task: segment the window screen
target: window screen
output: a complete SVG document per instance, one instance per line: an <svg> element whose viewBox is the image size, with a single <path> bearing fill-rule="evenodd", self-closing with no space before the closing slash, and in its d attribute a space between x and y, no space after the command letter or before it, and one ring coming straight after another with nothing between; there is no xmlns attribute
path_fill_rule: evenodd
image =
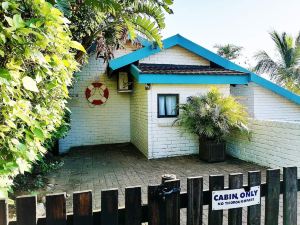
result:
<svg viewBox="0 0 300 225"><path fill-rule="evenodd" d="M178 115L178 108L177 108L179 96L178 94L158 94L158 116L159 118L166 117L177 117Z"/></svg>

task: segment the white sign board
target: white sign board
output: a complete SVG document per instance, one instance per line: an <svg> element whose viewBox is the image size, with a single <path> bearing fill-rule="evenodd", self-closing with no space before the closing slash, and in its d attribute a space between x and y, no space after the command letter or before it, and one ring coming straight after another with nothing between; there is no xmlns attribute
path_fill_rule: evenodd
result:
<svg viewBox="0 0 300 225"><path fill-rule="evenodd" d="M249 191L245 191L245 189L244 188L238 189L215 191L212 192L212 210L219 210L237 208L250 206L260 204L260 186L253 186Z"/></svg>

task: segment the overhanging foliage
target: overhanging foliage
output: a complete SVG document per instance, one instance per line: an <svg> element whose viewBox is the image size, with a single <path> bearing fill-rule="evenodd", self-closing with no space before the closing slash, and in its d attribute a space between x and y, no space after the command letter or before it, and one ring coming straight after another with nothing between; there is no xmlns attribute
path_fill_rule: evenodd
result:
<svg viewBox="0 0 300 225"><path fill-rule="evenodd" d="M7 0L1 1L0 10L0 107L1 111L0 118L0 196L5 194L14 176L30 169L31 163L46 151L44 144L62 123L68 95L68 85L71 85L72 77L78 66L71 48L84 51L83 47L78 42L72 41L67 24L68 22L59 10L43 0Z"/></svg>

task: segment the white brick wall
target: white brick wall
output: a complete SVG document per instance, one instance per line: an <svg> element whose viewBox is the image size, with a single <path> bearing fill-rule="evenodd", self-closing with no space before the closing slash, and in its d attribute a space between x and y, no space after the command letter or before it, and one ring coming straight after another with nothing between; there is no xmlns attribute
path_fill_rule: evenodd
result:
<svg viewBox="0 0 300 225"><path fill-rule="evenodd" d="M283 120L300 121L300 106L271 91L251 82L248 86L244 85L236 85L236 87L231 87L231 94L238 97L239 101L245 105L248 108L250 115L256 119L277 120Z"/></svg>
<svg viewBox="0 0 300 225"><path fill-rule="evenodd" d="M72 147L77 146L129 142L130 140L130 93L117 93L117 83L116 78L112 79L108 78L105 72L107 64L104 64L102 59L95 60L95 55L91 55L89 59L89 63L83 67L81 71L75 76L79 78L70 92L72 96L78 95L78 97L74 97L69 100L68 106L72 112L71 119L71 129L66 137L60 140L60 152L66 152ZM85 88L95 81L99 81L105 84L109 90L109 99L105 104L98 106L91 106L87 101L85 97ZM118 50L115 54L116 57L123 55L130 52L132 48Z"/></svg>
<svg viewBox="0 0 300 225"><path fill-rule="evenodd" d="M164 49L164 50L156 54L150 56L139 61L142 63L166 64L190 65L204 65L209 66L210 62L207 60L183 48L179 46L175 46L173 47L168 49Z"/></svg>
<svg viewBox="0 0 300 225"><path fill-rule="evenodd" d="M131 130L130 128L131 141L147 158L148 156L148 91L145 90L145 86L143 84L139 84L136 82L134 82L134 88L130 101L130 116Z"/></svg>
<svg viewBox="0 0 300 225"><path fill-rule="evenodd" d="M251 117L254 117L254 104L253 89L247 85L237 85L235 86L230 86L230 94L235 97L236 97L238 101L246 107L248 112Z"/></svg>
<svg viewBox="0 0 300 225"><path fill-rule="evenodd" d="M251 123L252 137L250 141L246 138L234 138L227 141L227 152L231 155L240 159L253 162L262 165L274 168L289 166L297 166L300 173L300 122L274 121L270 120L266 121L260 120L253 120Z"/></svg>
<svg viewBox="0 0 300 225"><path fill-rule="evenodd" d="M177 126L172 126L174 118L157 118L157 94L179 94L179 104L186 103L187 97L195 95L203 94L207 92L211 89L212 85L158 85L156 84L151 86L151 90L149 90L149 117L149 158L153 158L168 157L172 156L194 154L198 153L198 140L197 136L196 136L184 131L183 129ZM229 85L213 85L219 88L221 92L225 95L230 95L230 90Z"/></svg>

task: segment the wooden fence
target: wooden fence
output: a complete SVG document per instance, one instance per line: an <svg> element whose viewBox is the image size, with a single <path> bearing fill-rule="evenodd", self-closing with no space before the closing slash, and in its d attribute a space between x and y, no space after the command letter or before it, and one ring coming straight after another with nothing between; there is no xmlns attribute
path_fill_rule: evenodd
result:
<svg viewBox="0 0 300 225"><path fill-rule="evenodd" d="M261 183L261 173L257 171L248 172L248 185L243 185L243 174L237 173L229 175L229 187L224 187L224 176L220 175L211 175L209 178L209 190L203 190L203 177L193 177L187 179L187 192L180 192L180 180L176 180L166 181L165 184L148 186L148 204L141 204L141 187L129 187L125 189L125 207L118 208L118 189L103 190L101 193L101 211L93 211L92 202L92 191L79 192L73 193L73 213L66 215L66 201L65 194L54 194L46 196L46 218L36 218L36 196L23 196L16 199L16 221L8 221L8 210L6 200L0 200L0 225L11 225L15 224L22 225L85 225L139 225L144 222L148 222L149 225L180 225L180 208L187 208L187 225L201 225L203 217L203 205L209 205L208 220L209 225L223 225L223 210L212 210L211 201L212 191L243 188L248 191L252 186L261 185L261 197L265 197L265 225L278 225L280 193L283 195L283 225L297 225L297 193L300 188L300 180L297 179L297 167L289 167L283 169L283 181L280 180L280 170L276 169L267 170L266 179L266 183ZM247 225L257 225L261 224L261 205L247 206ZM242 208L228 209L228 225L242 225Z"/></svg>

